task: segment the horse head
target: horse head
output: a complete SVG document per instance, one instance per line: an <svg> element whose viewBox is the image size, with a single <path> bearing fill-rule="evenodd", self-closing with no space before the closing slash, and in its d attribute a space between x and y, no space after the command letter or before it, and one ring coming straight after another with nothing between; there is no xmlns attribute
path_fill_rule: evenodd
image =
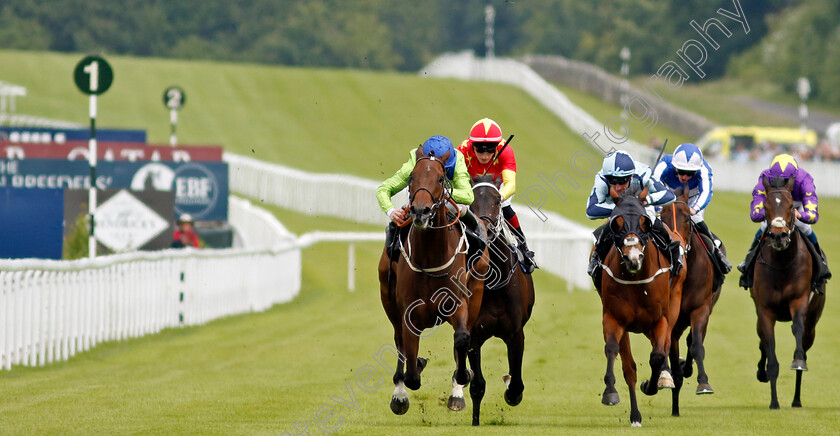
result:
<svg viewBox="0 0 840 436"><path fill-rule="evenodd" d="M767 224L767 232L773 249L777 251L784 251L790 246L795 219L794 204L792 196L792 191L795 180L794 178L773 178L768 181L766 177L762 177L762 183L766 193L764 205L765 209L765 217Z"/></svg>
<svg viewBox="0 0 840 436"><path fill-rule="evenodd" d="M432 151L427 155L423 153L423 147L418 147L416 154L416 163L409 178L409 215L413 221L413 225L418 229L424 229L433 224L433 219L438 213L448 194L446 187L446 178L444 166L451 151L436 157Z"/></svg>
<svg viewBox="0 0 840 436"><path fill-rule="evenodd" d="M673 191L676 198L674 202L663 207L660 215L663 222L669 226L671 230L677 233L688 242L689 238L691 218L690 208L688 202L690 190L687 184L684 184Z"/></svg>
<svg viewBox="0 0 840 436"><path fill-rule="evenodd" d="M619 196L611 186L610 191L616 204L609 221L609 226L612 233L615 246L621 254L621 259L628 271L633 275L642 269L647 244L652 227L652 223L645 210L643 203L648 194L648 189L644 188L638 195L635 190L628 190Z"/></svg>
<svg viewBox="0 0 840 436"><path fill-rule="evenodd" d="M470 207L471 211L477 216L484 221L489 233L494 235L488 239L495 239L495 237L501 229L501 208L502 198L500 192L501 181L495 178L491 175L476 176L472 180L472 184L474 195L474 201Z"/></svg>

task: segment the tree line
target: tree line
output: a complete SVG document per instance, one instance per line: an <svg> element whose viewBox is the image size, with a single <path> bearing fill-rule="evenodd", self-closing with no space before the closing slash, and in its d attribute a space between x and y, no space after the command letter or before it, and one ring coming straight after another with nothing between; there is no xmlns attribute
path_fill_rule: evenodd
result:
<svg viewBox="0 0 840 436"><path fill-rule="evenodd" d="M598 65L609 71L619 71L619 52L624 45L631 49L630 69L636 74L652 74L690 39L702 40L692 21L701 26L714 17L734 32L740 25L717 12L741 10L750 30L729 38L717 37L720 46L707 57L702 70L711 78L730 73L752 78L764 70L763 77L791 87L799 74L811 77L818 99L840 102L840 77L835 66L840 66L840 0L603 0L590 2L575 0L280 0L126 0L118 2L95 0L5 0L0 7L0 47L4 48L250 62L303 66L416 71L441 52L471 49L481 56L485 51L485 5L495 6L494 37L497 56L516 56L530 53L557 54Z"/></svg>

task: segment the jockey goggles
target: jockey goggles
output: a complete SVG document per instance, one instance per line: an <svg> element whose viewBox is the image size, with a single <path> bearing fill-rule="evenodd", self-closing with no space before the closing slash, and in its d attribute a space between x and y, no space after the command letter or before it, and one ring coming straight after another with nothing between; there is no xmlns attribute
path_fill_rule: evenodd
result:
<svg viewBox="0 0 840 436"><path fill-rule="evenodd" d="M684 176L686 176L693 177L696 173L698 171L694 170L683 170L677 169L676 171L677 175Z"/></svg>
<svg viewBox="0 0 840 436"><path fill-rule="evenodd" d="M494 142L473 142L472 144L474 149L476 153L491 153L495 152L498 145L498 143Z"/></svg>
<svg viewBox="0 0 840 436"><path fill-rule="evenodd" d="M629 182L632 176L628 175L629 176L620 176L622 177L614 176L607 176L606 178L609 184L612 185L621 185L625 184Z"/></svg>

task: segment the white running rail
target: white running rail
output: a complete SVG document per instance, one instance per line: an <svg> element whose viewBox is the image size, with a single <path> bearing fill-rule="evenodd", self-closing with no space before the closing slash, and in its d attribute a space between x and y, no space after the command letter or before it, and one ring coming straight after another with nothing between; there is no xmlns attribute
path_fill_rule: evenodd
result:
<svg viewBox="0 0 840 436"><path fill-rule="evenodd" d="M230 165L230 190L273 205L309 215L331 216L367 224L382 224L383 231L388 218L380 211L374 192L380 183L356 177L332 174L314 174L225 152L224 159ZM543 211L547 219L543 222L535 214L527 213L527 206L517 204L518 215L529 242L530 247L536 254L536 260L541 269L552 273L566 280L568 291L575 288L588 290L593 287L586 272L592 241L591 230L554 213ZM407 204L407 194L405 190L394 197L394 204Z"/></svg>
<svg viewBox="0 0 840 436"><path fill-rule="evenodd" d="M0 369L9 369L14 365L41 365L69 358L102 342L152 334L169 327L202 324L220 317L252 311L264 311L274 304L289 301L299 293L301 285L301 251L296 239L282 233L274 239L266 236L262 247L257 249L196 250L188 249L140 252L71 261L40 260L36 259L0 260ZM270 234L256 228L261 226L276 230L279 224L273 216L260 214L245 220L241 218L248 211L242 200L231 198L231 219L246 222L251 232L247 238Z"/></svg>

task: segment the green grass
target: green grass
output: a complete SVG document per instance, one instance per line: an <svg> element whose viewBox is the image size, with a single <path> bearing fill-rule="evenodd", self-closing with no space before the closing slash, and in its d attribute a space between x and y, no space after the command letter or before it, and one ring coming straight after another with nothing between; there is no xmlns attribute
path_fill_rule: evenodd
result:
<svg viewBox="0 0 840 436"><path fill-rule="evenodd" d="M17 367L0 373L0 434L91 433L120 434L294 434L294 422L315 424L315 414L322 405L333 405L343 418L340 434L601 434L629 429L629 399L619 371L620 406L600 406L604 367L600 304L595 292L565 292L565 282L542 271L535 273L537 302L526 330L525 395L522 405L512 409L503 402L504 349L500 341L490 341L483 352L488 389L483 406L483 428L471 429L469 412L451 413L442 406L452 369L451 332L447 327L421 342L421 353L431 359L419 391L410 393L412 407L406 416L394 416L387 407L392 389L388 373L374 393L353 386L359 367L376 364L372 356L394 336L379 302L376 267L382 244L364 243L356 245L356 292L346 292L346 244L318 244L303 251L303 287L299 298L264 313L231 317L200 327L168 330L156 336L102 345L67 361L40 368ZM474 120L488 115L500 122L506 134L514 133L521 179L519 193L540 184L550 196L545 207L580 222L592 224L582 214L592 177L576 177L577 190L563 184L566 201L551 193L537 175L569 169L569 157L586 146L575 135L523 93L511 87L446 80L421 79L411 75L108 57L117 74L113 88L100 99L101 127L148 128L151 141L166 142L169 120L160 98L165 86L182 85L188 96L179 127L181 143L222 143L227 150L312 171L350 173L373 179L388 177L406 157L407 150L435 132L461 139ZM754 309L747 293L737 287L737 272L729 277L709 327L706 364L715 395L695 397L696 381L688 381L682 397L682 418L671 418L669 393L639 399L647 433L820 434L833 433L840 423L837 412L840 345L837 299L832 284L804 379L803 410L790 410L794 374L786 369L794 348L789 324L779 325L777 350L782 369L779 385L781 411L769 411L769 387L754 380L758 351ZM29 96L17 100L19 112L85 122L88 100L72 86L71 69L82 56L0 51L0 79L28 87ZM749 195L717 192L706 216L711 228L726 242L733 264L741 260L757 225L747 220ZM835 272L840 271L840 235L827 229L840 219L840 199L822 199L817 230ZM329 230L378 231L382 226L363 226L340 220L316 218L270 208L292 231ZM643 338L634 337L633 346L639 371L645 378L650 347ZM348 398L344 383L350 382L359 405L352 410L333 401L332 396Z"/></svg>
<svg viewBox="0 0 840 436"><path fill-rule="evenodd" d="M595 292L565 292L564 282L540 271L535 274L537 298L532 320L528 323L524 369L526 388L523 404L513 409L503 402L501 377L506 371L503 343L494 339L484 347L484 367L488 385L483 410L483 427L470 428L470 412L451 413L443 405L451 372L451 331L448 327L421 342L421 354L431 359L419 391L410 393L411 408L406 416L394 416L387 407L392 389L388 373L372 393L355 386L355 373L365 365L379 366L373 357L381 345L391 342L392 332L379 303L375 270L380 244L357 244L358 286L355 293L345 291L345 259L341 245L322 244L304 251L304 286L298 299L263 313L225 318L201 327L171 329L155 336L102 345L73 359L43 368L18 368L0 373L0 434L91 433L124 434L277 434L288 431L294 434L294 423L312 423L311 434L319 434L314 416L323 405L332 405L343 418L339 434L598 434L629 430L629 399L620 374L618 388L623 403L613 408L600 405L604 364L599 301ZM665 391L654 397L639 397L645 428L651 433L738 434L762 432L772 434L828 434L840 425L836 405L840 399L835 383L840 371L834 363L840 353L840 339L831 333L839 327L833 297L829 299L804 379L803 409L789 409L794 373L783 369L778 383L782 411L768 411L769 387L753 379L758 355L754 312L747 293L734 287L730 277L711 321L707 342L707 367L715 395L694 396L695 380L687 381L682 398L682 418L670 418L670 395ZM778 355L784 369L791 359L793 346L787 324L778 327ZM640 374L646 374L650 346L636 336L632 342ZM345 383L349 382L358 405L353 410L334 402L333 396L349 399Z"/></svg>

